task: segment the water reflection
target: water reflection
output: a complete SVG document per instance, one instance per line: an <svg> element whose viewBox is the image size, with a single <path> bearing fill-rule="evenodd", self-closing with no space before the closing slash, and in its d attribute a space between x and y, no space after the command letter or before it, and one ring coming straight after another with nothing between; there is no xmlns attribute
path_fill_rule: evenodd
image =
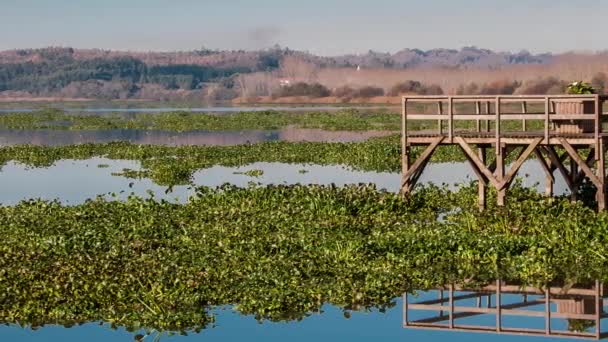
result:
<svg viewBox="0 0 608 342"><path fill-rule="evenodd" d="M0 173L0 203L12 204L29 198L58 199L65 203L74 204L99 195L115 194L116 199L125 199L130 193L143 197L149 197L152 193L156 198L179 202L184 202L194 194L193 186L208 186L215 187L228 182L245 188L251 182L264 185L277 184L335 184L339 186L348 184L373 183L379 188L395 192L399 191L400 173L361 172L340 166L329 166L259 162L240 167L232 167L216 166L198 171L193 174L192 186L174 186L169 193L167 187L155 184L149 179L132 179L112 175L125 169L140 170L142 165L137 161L113 160L102 158L94 158L86 160L62 160L47 168L32 168L13 162L7 163ZM469 165L465 163L440 163L428 165L421 179L421 183L447 184L455 188L454 184L472 181L476 179ZM539 191L543 191L544 176L536 162L530 161L523 165L521 171L524 186L535 187ZM565 194L567 187L562 178L556 176L555 194ZM261 170L262 174L257 177L247 176L246 171ZM446 173L447 168L452 172Z"/></svg>
<svg viewBox="0 0 608 342"><path fill-rule="evenodd" d="M94 143L105 143L115 141L125 141L136 144L159 145L177 146L182 145L234 145L274 141L286 141L297 142L301 141L320 142L350 142L363 141L372 137L385 136L393 133L384 131L367 131L363 132L343 131L328 131L317 129L286 128L278 130L211 131L194 131L182 132L155 130L116 129L108 130L55 130L51 129L27 130L0 129L0 146L27 144L50 146L60 146L73 144Z"/></svg>

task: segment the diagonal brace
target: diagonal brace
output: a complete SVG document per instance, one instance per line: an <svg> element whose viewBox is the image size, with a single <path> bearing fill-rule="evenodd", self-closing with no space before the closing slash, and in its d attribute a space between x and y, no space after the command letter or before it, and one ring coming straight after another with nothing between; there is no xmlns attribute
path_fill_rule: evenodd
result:
<svg viewBox="0 0 608 342"><path fill-rule="evenodd" d="M543 141L543 138L537 138L521 153L515 163L511 167L507 175L502 180L500 184L500 188L498 190L504 189L512 180L528 157L535 151L537 146Z"/></svg>
<svg viewBox="0 0 608 342"><path fill-rule="evenodd" d="M480 172L494 187L499 188L500 184L493 173L490 170L479 158L477 155L471 148L465 140L461 137L455 137L454 139L461 147L470 161L471 161L474 166L475 173Z"/></svg>
<svg viewBox="0 0 608 342"><path fill-rule="evenodd" d="M586 176L590 179L597 188L603 188L603 183L595 174L587 164L580 156L572 146L563 138L558 138L561 144L570 156L584 172Z"/></svg>
<svg viewBox="0 0 608 342"><path fill-rule="evenodd" d="M443 137L439 137L432 142L419 157L416 161L404 174L402 178L402 187L408 183L413 175L428 161L437 147L444 139Z"/></svg>

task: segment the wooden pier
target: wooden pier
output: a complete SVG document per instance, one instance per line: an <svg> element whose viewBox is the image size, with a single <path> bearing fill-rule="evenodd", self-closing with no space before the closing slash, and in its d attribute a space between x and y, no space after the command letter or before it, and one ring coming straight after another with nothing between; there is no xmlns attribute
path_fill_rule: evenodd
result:
<svg viewBox="0 0 608 342"><path fill-rule="evenodd" d="M486 208L486 189L491 185L497 192L497 205L505 206L508 190L523 163L533 156L539 163L545 175L547 196L552 196L556 169L565 180L574 201L584 182L590 182L597 189L596 198L599 210L605 210L607 206L605 160L607 135L602 124L607 114L603 114L603 105L608 97L597 95L561 95L549 96L404 96L402 100L402 171L401 192L406 194L412 191L436 149L443 145L456 145L461 148L479 181L479 209ZM410 146L423 146L423 151L413 160ZM487 154L490 149L494 152L494 157Z"/></svg>

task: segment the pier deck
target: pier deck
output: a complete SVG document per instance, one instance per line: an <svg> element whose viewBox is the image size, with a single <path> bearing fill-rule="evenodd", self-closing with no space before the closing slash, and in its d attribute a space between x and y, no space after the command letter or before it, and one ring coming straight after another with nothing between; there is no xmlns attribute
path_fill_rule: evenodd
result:
<svg viewBox="0 0 608 342"><path fill-rule="evenodd" d="M602 125L608 115L603 113L603 105L608 97L596 95L572 95L540 96L404 96L402 102L402 174L401 191L406 194L412 191L429 160L437 148L443 145L456 145L460 147L479 180L479 209L486 208L486 186L493 186L498 192L497 205L505 205L507 191L522 164L530 157L537 159L545 175L547 195L552 195L556 170L564 178L574 201L584 180L590 181L596 189L596 198L599 210L606 210L605 151L608 133ZM425 149L416 159L412 160L411 146L421 146ZM509 166L505 163L511 156L514 161ZM488 153L490 149L495 153L492 159Z"/></svg>

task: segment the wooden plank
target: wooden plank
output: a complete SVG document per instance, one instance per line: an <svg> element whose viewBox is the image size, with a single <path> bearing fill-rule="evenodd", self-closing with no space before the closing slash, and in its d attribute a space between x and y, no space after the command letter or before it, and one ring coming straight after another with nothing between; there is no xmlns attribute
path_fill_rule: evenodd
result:
<svg viewBox="0 0 608 342"><path fill-rule="evenodd" d="M523 164L531 154L535 151L537 147L543 139L538 137L534 142L529 145L520 155L516 161L511 167L509 171L502 181L501 184L501 189L507 187L508 189L508 186Z"/></svg>
<svg viewBox="0 0 608 342"><path fill-rule="evenodd" d="M597 188L603 187L603 182L599 180L599 179L595 174L583 160L573 147L569 144L567 140L563 138L558 138L564 148L570 156L576 163L585 173L588 178L592 181Z"/></svg>

